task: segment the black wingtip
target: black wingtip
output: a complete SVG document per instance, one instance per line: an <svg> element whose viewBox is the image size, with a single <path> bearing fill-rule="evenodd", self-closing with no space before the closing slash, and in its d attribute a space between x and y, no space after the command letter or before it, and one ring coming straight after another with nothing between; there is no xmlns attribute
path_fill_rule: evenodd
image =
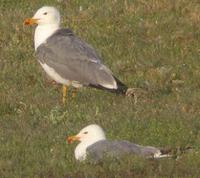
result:
<svg viewBox="0 0 200 178"><path fill-rule="evenodd" d="M95 88L111 92L112 93L120 94L125 95L126 95L126 93L128 89L129 88L118 79L115 77L114 78L117 84L117 89L110 89L105 87L101 85L95 85L91 84L88 86Z"/></svg>
<svg viewBox="0 0 200 178"><path fill-rule="evenodd" d="M114 77L117 83L117 90L116 88L115 93L120 94L126 95L126 93L128 89L128 87L118 79L115 77Z"/></svg>
<svg viewBox="0 0 200 178"><path fill-rule="evenodd" d="M181 147L171 148L161 148L160 151L162 155L168 155L166 154L173 156L174 156L178 154L182 154L193 149L193 147L189 146L185 147Z"/></svg>

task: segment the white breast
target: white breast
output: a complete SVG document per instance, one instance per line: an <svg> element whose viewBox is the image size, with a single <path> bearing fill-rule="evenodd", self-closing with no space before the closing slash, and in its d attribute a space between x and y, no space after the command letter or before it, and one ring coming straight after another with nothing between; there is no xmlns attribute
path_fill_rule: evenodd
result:
<svg viewBox="0 0 200 178"><path fill-rule="evenodd" d="M38 25L35 30L34 39L34 41L35 51L43 42L44 44L48 37L50 37L57 29L58 31L59 27L57 24L47 24L45 25Z"/></svg>
<svg viewBox="0 0 200 178"><path fill-rule="evenodd" d="M84 161L86 158L86 150L87 146L82 143L78 144L75 150L75 158L80 161Z"/></svg>

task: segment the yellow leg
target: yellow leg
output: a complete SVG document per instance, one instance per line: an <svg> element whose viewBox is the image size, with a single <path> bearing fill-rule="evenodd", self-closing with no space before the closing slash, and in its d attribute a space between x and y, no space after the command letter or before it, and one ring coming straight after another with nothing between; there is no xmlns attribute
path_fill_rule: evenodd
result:
<svg viewBox="0 0 200 178"><path fill-rule="evenodd" d="M77 90L78 92L77 88L74 88L72 92L72 98L75 98L77 94Z"/></svg>
<svg viewBox="0 0 200 178"><path fill-rule="evenodd" d="M66 102L67 95L68 89L66 85L63 85L62 90L62 101L64 105Z"/></svg>

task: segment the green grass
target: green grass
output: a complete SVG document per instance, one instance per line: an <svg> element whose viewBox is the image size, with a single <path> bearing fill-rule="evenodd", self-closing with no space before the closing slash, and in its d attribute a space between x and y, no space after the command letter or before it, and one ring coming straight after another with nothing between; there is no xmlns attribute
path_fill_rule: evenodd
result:
<svg viewBox="0 0 200 178"><path fill-rule="evenodd" d="M51 178L86 177L90 178L105 177L113 178L130 177L199 177L200 173L200 83L200 3L196 0L150 0L146 1L136 0L100 0L96 1L82 0L67 1L43 0L26 1L0 0L0 7L0 145L0 178ZM69 27L78 35L93 45L101 55L105 64L111 68L114 74L130 87L138 87L147 91L146 95L138 96L137 102L133 99L89 88L81 89L77 98L71 99L65 107L60 104L60 87L47 84L46 78L34 56L33 41L33 35L34 29L22 25L24 19L33 15L35 11L43 5L55 5L62 13L62 25ZM106 160L103 164L93 165L75 162L73 151L76 145L68 145L65 140L66 136L77 133L84 126L94 123L101 125L107 132L107 137L111 139L126 139L139 144L163 147L182 147L191 146L195 149L189 153L183 155L177 159L164 159L156 161L142 159L137 157L129 158L124 158L120 161ZM79 6L83 7L83 11L79 11Z"/></svg>

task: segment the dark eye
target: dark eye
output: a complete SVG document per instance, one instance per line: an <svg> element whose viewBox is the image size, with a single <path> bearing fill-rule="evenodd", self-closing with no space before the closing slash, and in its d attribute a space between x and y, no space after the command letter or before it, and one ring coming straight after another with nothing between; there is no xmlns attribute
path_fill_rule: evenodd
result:
<svg viewBox="0 0 200 178"><path fill-rule="evenodd" d="M46 12L44 13L43 14L43 15L47 15L47 12Z"/></svg>
<svg viewBox="0 0 200 178"><path fill-rule="evenodd" d="M85 134L89 133L87 132L87 131L83 133Z"/></svg>

